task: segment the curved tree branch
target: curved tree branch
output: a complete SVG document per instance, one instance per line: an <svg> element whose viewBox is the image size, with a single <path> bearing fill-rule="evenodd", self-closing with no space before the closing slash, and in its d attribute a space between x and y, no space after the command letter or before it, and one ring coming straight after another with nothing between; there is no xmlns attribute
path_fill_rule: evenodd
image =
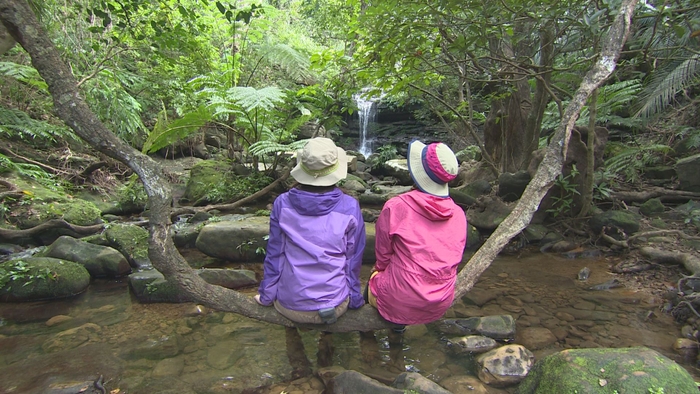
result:
<svg viewBox="0 0 700 394"><path fill-rule="evenodd" d="M218 310L233 312L267 322L289 326L294 324L272 309L260 306L250 297L232 290L209 284L196 275L176 248L170 234L170 208L172 194L161 168L155 161L120 140L101 123L79 94L75 78L61 58L49 37L41 26L25 0L0 0L0 19L14 39L30 54L33 65L48 84L57 114L84 140L97 150L128 165L142 179L151 207L149 235L149 257L155 268L198 302ZM551 141L541 165L517 206L459 274L456 295L457 300L471 289L478 278L508 241L526 226L547 190L561 171L563 159L566 155L566 147L576 118L590 92L611 74L615 67L620 50L627 37L635 0L624 0L609 33L598 61L586 77L567 110L561 124ZM358 310L348 312L339 319L337 324L319 327L326 331L366 331L389 327L373 307L366 306Z"/></svg>

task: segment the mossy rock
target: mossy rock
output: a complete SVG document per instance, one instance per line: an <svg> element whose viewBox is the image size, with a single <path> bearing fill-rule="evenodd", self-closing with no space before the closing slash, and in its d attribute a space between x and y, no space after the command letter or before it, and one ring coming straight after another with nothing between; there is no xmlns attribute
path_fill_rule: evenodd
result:
<svg viewBox="0 0 700 394"><path fill-rule="evenodd" d="M13 215L13 222L21 229L28 229L53 219L62 219L71 224L82 226L86 226L101 223L101 210L92 203L84 200L64 197L62 198L48 201L36 198L30 199L31 204L18 205L12 209Z"/></svg>
<svg viewBox="0 0 700 394"><path fill-rule="evenodd" d="M659 198L654 198L647 201L640 206L640 212L644 215L648 217L655 216L664 212L665 208L663 204Z"/></svg>
<svg viewBox="0 0 700 394"><path fill-rule="evenodd" d="M182 199L191 202L195 202L204 198L211 190L214 187L221 182L224 175L231 170L232 166L230 162L226 161L211 160L207 160L198 163L193 166L190 172L190 176L187 182L185 191L183 195Z"/></svg>
<svg viewBox="0 0 700 394"><path fill-rule="evenodd" d="M617 210L610 210L593 216L589 222L591 230L596 234L600 234L604 227L615 228L622 230L628 236L633 234L639 231L641 217L640 215L629 211ZM621 239L621 235L613 230L608 232L608 234L617 239Z"/></svg>
<svg viewBox="0 0 700 394"><path fill-rule="evenodd" d="M138 226L126 224L110 224L104 231L105 237L111 246L121 252L127 259L132 267L137 268L151 268L151 264L148 255L148 239L149 235L148 231Z"/></svg>
<svg viewBox="0 0 700 394"><path fill-rule="evenodd" d="M549 394L572 393L584 394L613 393L625 394L650 393L681 394L697 392L698 388L692 377L687 371L672 360L651 349L643 347L633 348L598 348L565 350L548 356L537 362L526 378L520 383L517 394Z"/></svg>
<svg viewBox="0 0 700 394"><path fill-rule="evenodd" d="M0 264L0 301L8 301L13 302L47 300L65 298L81 293L90 285L90 275L85 267L77 263L59 259L46 257L30 257L10 261Z"/></svg>

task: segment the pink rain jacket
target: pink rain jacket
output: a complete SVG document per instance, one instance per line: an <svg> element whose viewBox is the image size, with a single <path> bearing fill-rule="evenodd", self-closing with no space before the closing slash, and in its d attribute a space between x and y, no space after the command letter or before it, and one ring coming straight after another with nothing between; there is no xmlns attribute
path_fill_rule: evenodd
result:
<svg viewBox="0 0 700 394"><path fill-rule="evenodd" d="M438 320L453 303L457 266L461 262L466 242L467 221L463 209L456 205L452 199L435 196L416 190L392 198L387 201L376 223L376 270L382 272L370 280L370 289L377 299L378 312L388 321L398 324L422 324Z"/></svg>

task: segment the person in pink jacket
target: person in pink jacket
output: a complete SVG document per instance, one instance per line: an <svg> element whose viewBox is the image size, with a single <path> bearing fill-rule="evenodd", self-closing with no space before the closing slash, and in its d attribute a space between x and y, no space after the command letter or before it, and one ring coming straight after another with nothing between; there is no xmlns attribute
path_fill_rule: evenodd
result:
<svg viewBox="0 0 700 394"><path fill-rule="evenodd" d="M466 242L467 222L464 211L449 196L448 183L457 176L458 162L452 150L443 143L424 144L415 140L408 146L408 168L415 185L413 190L393 198L386 202L376 222L376 263L368 285L367 297L370 304L376 307L383 318L396 325L399 332L406 325L429 323L440 319L453 302L457 268L462 260Z"/></svg>

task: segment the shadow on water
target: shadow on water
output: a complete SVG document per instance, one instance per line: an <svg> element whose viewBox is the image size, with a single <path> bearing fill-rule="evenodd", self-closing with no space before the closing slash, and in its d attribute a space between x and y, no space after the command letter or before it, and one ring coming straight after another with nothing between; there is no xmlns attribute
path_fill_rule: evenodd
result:
<svg viewBox="0 0 700 394"><path fill-rule="evenodd" d="M118 389L120 393L199 393L242 392L307 376L321 366L338 366L359 371L382 382L389 382L402 371L418 372L437 382L454 375L474 375L473 357L447 353L446 337L433 325L409 327L403 338L392 337L387 330L370 333L327 333L283 328L233 314L205 310L193 304L139 304L131 295L125 280L96 280L86 293L68 300L34 303L0 303L0 393L59 393L65 387L87 388L85 392L94 391L93 381L102 374L107 391ZM530 343L537 358L566 348L648 346L677 361L697 377L694 359L685 360L673 352L672 345L680 335L680 326L660 310L664 301L659 293L629 286L602 291L585 290L590 286L613 279L605 259L568 259L554 255L533 254L518 258L506 256L497 259L465 298L455 303L448 317L463 317L509 314L517 319L516 343ZM554 343L541 343L527 336L528 328L545 327L557 336ZM586 266L592 271L588 281L577 281L577 272ZM368 277L370 266L363 266L363 279Z"/></svg>

